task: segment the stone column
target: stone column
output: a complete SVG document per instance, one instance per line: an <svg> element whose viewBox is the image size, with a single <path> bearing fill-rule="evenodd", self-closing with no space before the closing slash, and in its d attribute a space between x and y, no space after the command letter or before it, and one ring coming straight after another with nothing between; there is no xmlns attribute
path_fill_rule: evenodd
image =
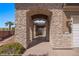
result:
<svg viewBox="0 0 79 59"><path fill-rule="evenodd" d="M33 37L32 36L33 32L32 34L32 28L29 29L30 31L29 35L30 33L30 42L28 43L32 42Z"/></svg>
<svg viewBox="0 0 79 59"><path fill-rule="evenodd" d="M62 33L63 35L63 30L62 25L63 27L63 21L62 23L63 19L62 17L63 17L62 11L63 13L62 9L54 9L50 11L52 12L52 14L50 24L50 42L52 46L52 48L63 48L65 46L61 43L63 43L62 40L62 36L63 38Z"/></svg>
<svg viewBox="0 0 79 59"><path fill-rule="evenodd" d="M46 35L46 29L48 28L44 27L43 30L43 37L47 36Z"/></svg>
<svg viewBox="0 0 79 59"><path fill-rule="evenodd" d="M35 39L36 37L36 25L34 25L34 35L33 33Z"/></svg>
<svg viewBox="0 0 79 59"><path fill-rule="evenodd" d="M27 48L27 44L28 46L27 42L29 38L29 33L28 26L29 28L28 23L27 14L28 10L16 10L16 22L15 35L15 40L21 44L26 48Z"/></svg>

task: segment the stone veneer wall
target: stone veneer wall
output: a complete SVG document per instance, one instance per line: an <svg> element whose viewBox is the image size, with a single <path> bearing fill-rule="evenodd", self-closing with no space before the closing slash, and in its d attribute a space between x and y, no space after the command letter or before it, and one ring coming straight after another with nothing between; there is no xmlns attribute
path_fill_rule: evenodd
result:
<svg viewBox="0 0 79 59"><path fill-rule="evenodd" d="M65 19L63 15L64 15L62 7L61 9L57 8L59 9L55 9L51 10L53 15L52 16L50 26L50 41L52 48L71 48L72 47L71 36L73 35L67 34L67 35L64 33L63 32L64 28L63 30L64 25L63 27L64 19Z"/></svg>
<svg viewBox="0 0 79 59"><path fill-rule="evenodd" d="M16 24L15 33L15 37L16 41L20 43L26 48L27 48L27 40L26 40L29 36L29 32L28 28L29 24L28 26L28 21L26 16L27 12L27 10L16 10ZM27 36L27 34L28 34L28 35Z"/></svg>
<svg viewBox="0 0 79 59"><path fill-rule="evenodd" d="M48 3L48 7L50 6L50 9L49 7L48 10L51 11L52 15L51 14L50 27L49 40L52 48L70 48L72 46L71 43L71 35L70 34L68 35L64 34L63 32L64 28L63 30L64 25L63 27L64 19L65 19L63 15L65 15L63 12L63 8L61 8L61 4L55 5L54 4L52 8L52 4L49 5ZM33 8L38 8L37 11L39 9L38 6L41 8L43 6L44 7L43 3L42 5L41 3L41 7L39 3L39 5L35 5L31 6L31 4L26 5L28 4L24 4L22 7L22 4L18 4L18 6L16 3L16 24L15 35L16 41L17 41L22 44L25 48L27 48L29 41L30 37L29 39L30 36L29 27L30 22L29 24L27 17L28 19L27 14L28 10L27 9L31 10L29 8L33 7L31 8L35 7ZM46 7L47 9L47 4L46 3ZM28 7L25 7L26 6Z"/></svg>
<svg viewBox="0 0 79 59"><path fill-rule="evenodd" d="M62 16L63 15L62 12L64 12L60 9L53 9L52 12L53 14L51 19L50 28L50 41L52 45L52 48L58 48L62 47L60 44L60 43L62 40L62 31L63 33L62 24L63 21Z"/></svg>

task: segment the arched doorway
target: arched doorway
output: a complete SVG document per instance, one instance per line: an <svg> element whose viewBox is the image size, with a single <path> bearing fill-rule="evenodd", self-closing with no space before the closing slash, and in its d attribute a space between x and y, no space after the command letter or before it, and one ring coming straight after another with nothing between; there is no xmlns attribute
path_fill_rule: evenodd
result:
<svg viewBox="0 0 79 59"><path fill-rule="evenodd" d="M33 33L34 37L32 38L40 38L42 40L43 37L43 40L48 41L50 40L46 37L49 37L47 35L49 31L48 30L48 25L49 21L48 20L48 16L46 15L41 14L37 14L32 16L33 27L34 31L33 30L34 34Z"/></svg>
<svg viewBox="0 0 79 59"><path fill-rule="evenodd" d="M30 25L29 28L30 28L30 40L32 41L29 43L28 49L29 47L35 46L36 45L42 42L49 42L50 40L49 40L50 19L51 19L51 12L48 11L48 10L42 10L41 8L40 13L39 10L36 10L36 11L35 10L32 10L28 12L29 25ZM37 11L38 11L38 12Z"/></svg>

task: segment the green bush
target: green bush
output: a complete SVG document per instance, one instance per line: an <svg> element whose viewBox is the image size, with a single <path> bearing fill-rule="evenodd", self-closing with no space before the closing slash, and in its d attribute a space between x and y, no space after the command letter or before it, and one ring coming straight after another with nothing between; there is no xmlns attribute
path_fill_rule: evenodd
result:
<svg viewBox="0 0 79 59"><path fill-rule="evenodd" d="M22 55L25 50L23 46L21 44L17 43L10 43L12 44L8 44L1 46L0 47L0 55L6 55L13 56L17 56Z"/></svg>

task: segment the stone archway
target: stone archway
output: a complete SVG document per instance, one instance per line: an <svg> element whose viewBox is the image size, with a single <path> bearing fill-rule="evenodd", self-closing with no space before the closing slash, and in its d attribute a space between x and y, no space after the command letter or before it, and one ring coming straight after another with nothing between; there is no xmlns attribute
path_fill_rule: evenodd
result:
<svg viewBox="0 0 79 59"><path fill-rule="evenodd" d="M67 19L65 13L63 11L63 6L62 5L64 4L57 4L59 3L55 4L46 4L48 3L44 4L39 3L37 4L16 4L16 21L15 36L15 41L16 41L23 45L23 47L27 48L30 43L32 40L32 36L31 32L32 34L31 25L33 28L32 23L31 21L30 23L31 19L32 14L33 15L40 14L47 15L50 21L49 20L50 24L49 26L50 28L49 27L50 32L48 36L51 36L49 37L50 41L49 39L50 42L50 46L54 49L55 48L59 49L57 48L70 48L71 47L71 43L69 42L71 42L70 38L71 40L71 35L68 36L64 34L63 30L64 26L63 24L67 23L66 22L65 20Z"/></svg>
<svg viewBox="0 0 79 59"><path fill-rule="evenodd" d="M50 21L51 19L50 18L51 18L51 12L45 9L40 9L40 10L39 9L36 9L36 10L30 10L27 15L28 15L28 19L29 21L28 22L29 22L30 38L28 41L30 41L28 44L30 46L31 45L33 46L34 45L38 44L38 43L41 43L41 42L46 42L51 40L49 40L49 30L50 28L49 27L50 27ZM38 18L39 21L40 21L39 18L44 19L43 21L46 21L46 23L42 25L37 25L37 24L34 24L34 20ZM44 30L41 32L38 31L39 29ZM36 40L34 41L34 40ZM41 20L42 21L42 20ZM38 31L38 32L37 31ZM39 33L38 33L39 32ZM40 34L41 33L41 34Z"/></svg>
<svg viewBox="0 0 79 59"><path fill-rule="evenodd" d="M35 34L31 34L33 35L36 36L32 38L39 37L45 37L46 40L46 37L48 41L49 40L47 34L49 34L48 28L49 30L48 24L49 26L48 22L49 24L48 16L46 15L41 14L37 14L37 15L30 16L32 17L33 27L34 31L33 29L34 33Z"/></svg>

